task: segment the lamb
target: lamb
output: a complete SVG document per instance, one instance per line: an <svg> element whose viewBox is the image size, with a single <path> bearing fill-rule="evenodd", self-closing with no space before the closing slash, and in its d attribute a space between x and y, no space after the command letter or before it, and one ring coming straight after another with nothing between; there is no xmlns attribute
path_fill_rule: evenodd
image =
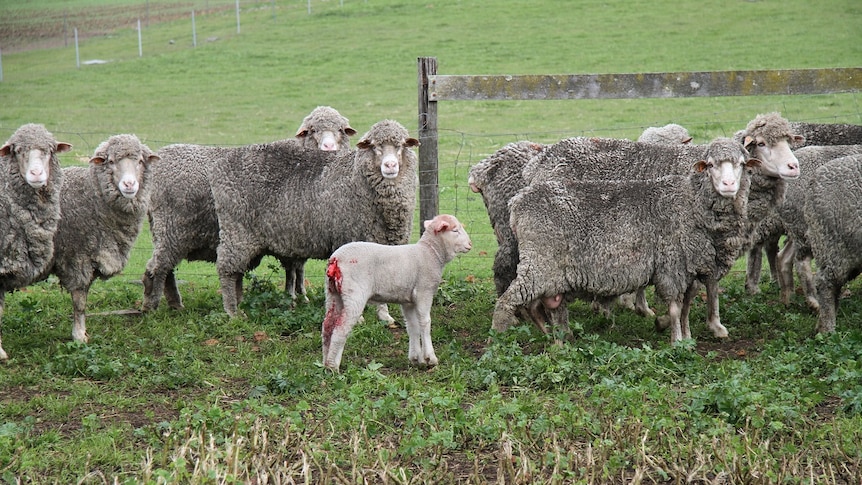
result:
<svg viewBox="0 0 862 485"><path fill-rule="evenodd" d="M834 123L823 123L791 122L791 129L799 135L805 138L804 146L815 145L819 146L828 145L841 145L862 144L862 125Z"/></svg>
<svg viewBox="0 0 862 485"><path fill-rule="evenodd" d="M808 226L804 213L805 202L810 196L809 186L817 169L833 159L862 153L862 145L832 145L830 146L807 146L796 150L796 155L804 169L803 174L795 181L788 183L785 200L757 234L762 239L777 239L786 234L788 237L782 250L778 253L777 260L780 294L780 299L785 305L789 303L795 287L793 279L794 262L799 271L800 278L808 306L815 310L819 308L811 266L812 252L807 234Z"/></svg>
<svg viewBox="0 0 862 485"><path fill-rule="evenodd" d="M817 331L825 333L834 332L836 324L836 313L839 298L843 285L862 273L862 154L834 159L816 170L809 187L810 193L805 205L805 218L808 224L808 232L812 250L818 264L816 286L820 304Z"/></svg>
<svg viewBox="0 0 862 485"><path fill-rule="evenodd" d="M687 129L680 125L672 122L661 127L647 127L637 140L640 142L652 143L665 145L686 144L690 143L692 139Z"/></svg>
<svg viewBox="0 0 862 485"><path fill-rule="evenodd" d="M88 167L71 167L64 169L64 181L60 203L62 216L54 240L54 257L50 272L58 277L60 285L71 293L73 308L73 340L80 342L88 342L85 318L86 304L90 286L96 278L107 279L121 272L125 266L143 223L149 202L151 183L150 166L160 159L133 134L113 135L96 148Z"/></svg>
<svg viewBox="0 0 862 485"><path fill-rule="evenodd" d="M707 148L704 159L695 164L696 172L686 176L672 175L653 180L627 181L585 181L556 179L535 182L513 198L510 205L512 230L517 234L520 256L515 280L498 300L494 311L493 330L504 331L513 323L515 309L540 299L551 308L565 297L607 299L654 284L657 295L668 303L672 343L691 336L688 326L688 311L699 280L715 291L718 281L732 266L746 237L746 209L750 179L745 169L760 163L750 157L742 145L729 139L716 139Z"/></svg>
<svg viewBox="0 0 862 485"><path fill-rule="evenodd" d="M157 151L163 162L152 167L153 188L148 216L153 239L153 252L142 278L144 286L143 311L157 310L163 294L170 308L183 309L182 299L177 287L174 269L182 260L215 262L218 243L219 225L207 176L216 160L239 148L216 147L191 144L172 144ZM331 107L317 107L303 121L296 134L296 144L322 150L334 147L340 150L349 150L349 136L356 133L345 118ZM303 261L282 260L286 273L286 289L293 299L297 290L304 296ZM333 143L327 131L336 139Z"/></svg>
<svg viewBox="0 0 862 485"><path fill-rule="evenodd" d="M0 322L5 308L5 294L28 285L39 280L49 267L54 249L53 239L60 219L60 192L63 182L58 154L71 150L71 144L59 141L41 124L25 124L18 128L0 149L0 237ZM9 359L0 339L0 361Z"/></svg>
<svg viewBox="0 0 862 485"><path fill-rule="evenodd" d="M278 142L239 148L216 160L208 176L220 227L217 266L225 311L232 316L237 314L242 276L255 258L265 254L294 259L327 259L335 249L351 241L368 241L383 244L405 244L410 237L418 183L418 159L411 149L419 144L400 123L384 119L376 124L357 142L356 149L346 154L307 150L294 143Z"/></svg>
<svg viewBox="0 0 862 485"><path fill-rule="evenodd" d="M367 242L352 242L339 247L329 258L326 273L326 313L322 325L323 363L326 368L338 371L347 337L363 312L363 307L370 301L400 303L404 315L409 341L408 359L413 363L435 366L439 363L431 339L431 309L434 296L442 280L443 267L458 254L468 252L473 245L464 227L454 216L443 214L423 223L425 230L416 244L390 246Z"/></svg>

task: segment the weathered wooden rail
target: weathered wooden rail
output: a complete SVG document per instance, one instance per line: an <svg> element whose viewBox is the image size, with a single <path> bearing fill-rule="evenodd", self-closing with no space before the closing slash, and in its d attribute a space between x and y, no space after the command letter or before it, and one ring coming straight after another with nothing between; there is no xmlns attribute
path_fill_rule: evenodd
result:
<svg viewBox="0 0 862 485"><path fill-rule="evenodd" d="M432 219L438 212L438 159L437 102L455 100L541 100L662 98L779 95L824 94L862 91L862 67L847 68L685 72L604 74L560 75L437 75L437 58L421 56L418 60L418 109L419 135L420 220Z"/></svg>

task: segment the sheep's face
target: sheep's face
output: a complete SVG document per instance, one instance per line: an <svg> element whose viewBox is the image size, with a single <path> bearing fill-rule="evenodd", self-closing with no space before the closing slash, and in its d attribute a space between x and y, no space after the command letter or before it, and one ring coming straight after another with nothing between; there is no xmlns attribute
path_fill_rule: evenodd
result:
<svg viewBox="0 0 862 485"><path fill-rule="evenodd" d="M419 145L419 141L413 138L408 137L399 143L385 142L387 143L378 143L373 140L366 138L357 142L357 148L365 150L372 150L374 154L374 159L380 170L381 175L386 179L394 179L400 174L400 163L404 160L404 151Z"/></svg>
<svg viewBox="0 0 862 485"><path fill-rule="evenodd" d="M0 148L0 156L9 157L13 159L12 163L17 163L18 171L28 184L35 189L39 189L47 185L50 177L51 163L54 152L65 152L71 150L71 145L64 143L58 143L56 147L48 147L42 148L18 146L14 144L8 143Z"/></svg>
<svg viewBox="0 0 862 485"><path fill-rule="evenodd" d="M357 133L350 126L345 126L340 128L336 127L321 129L310 127L300 129L295 137L300 140L305 147L310 148L316 148L322 151L337 151L341 149L345 149L349 147L349 137Z"/></svg>
<svg viewBox="0 0 862 485"><path fill-rule="evenodd" d="M134 198L137 194L149 164L159 159L157 155L140 153L119 155L121 154L111 153L106 158L97 156L91 159L92 164L105 166L110 178L111 183L115 185L122 196L128 199Z"/></svg>
<svg viewBox="0 0 862 485"><path fill-rule="evenodd" d="M732 198L736 196L740 186L743 169L746 165L746 158L740 155L737 159L733 159L717 160L711 156L705 161L698 162L695 168L699 171L706 171L716 192L720 195L727 198Z"/></svg>
<svg viewBox="0 0 862 485"><path fill-rule="evenodd" d="M799 177L800 173L799 163L791 148L796 142L796 137L790 135L780 138L772 143L762 136L747 136L744 141L745 147L753 157L761 161L760 172L764 175L786 179L794 179Z"/></svg>

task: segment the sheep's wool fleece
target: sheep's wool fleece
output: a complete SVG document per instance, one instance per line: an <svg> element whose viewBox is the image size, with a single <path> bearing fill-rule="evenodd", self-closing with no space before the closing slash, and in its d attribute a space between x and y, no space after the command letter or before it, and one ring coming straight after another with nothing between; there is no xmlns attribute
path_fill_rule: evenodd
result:
<svg viewBox="0 0 862 485"><path fill-rule="evenodd" d="M28 124L18 129L6 143L20 148L22 153L26 153L33 147L52 153L48 184L37 191L30 187L19 172L18 165L13 156L3 157L0 161L0 240L0 291L5 292L28 285L41 278L48 268L53 254L53 240L60 216L60 193L63 177L56 151L57 143L53 136L42 125Z"/></svg>

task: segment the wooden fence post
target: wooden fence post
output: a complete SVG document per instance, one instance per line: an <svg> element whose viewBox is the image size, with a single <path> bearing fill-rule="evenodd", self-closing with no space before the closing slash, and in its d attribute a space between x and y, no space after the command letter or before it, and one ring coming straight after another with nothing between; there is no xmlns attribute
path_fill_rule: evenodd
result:
<svg viewBox="0 0 862 485"><path fill-rule="evenodd" d="M419 152L420 226L420 234L423 230L422 221L431 219L438 214L438 139L437 116L437 101L429 101L429 76L437 75L437 59L433 57L419 57L418 62L418 138L420 142Z"/></svg>

